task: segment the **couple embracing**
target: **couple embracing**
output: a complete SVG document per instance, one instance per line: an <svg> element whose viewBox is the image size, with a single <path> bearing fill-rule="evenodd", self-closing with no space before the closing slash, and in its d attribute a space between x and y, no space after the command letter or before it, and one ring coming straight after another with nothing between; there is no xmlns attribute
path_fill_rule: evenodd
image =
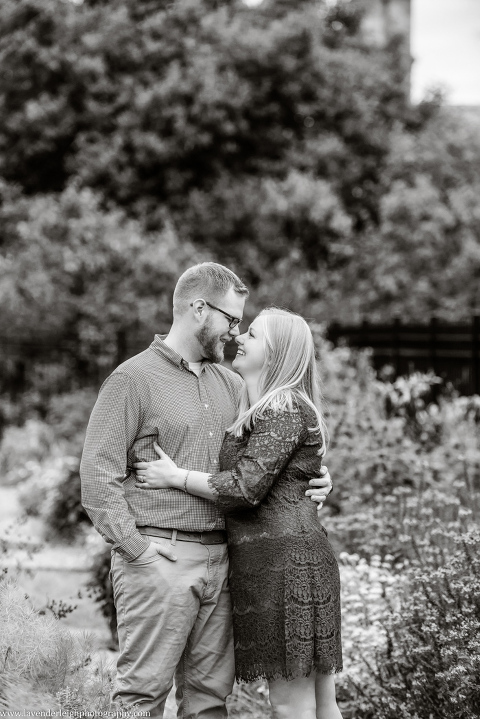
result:
<svg viewBox="0 0 480 719"><path fill-rule="evenodd" d="M155 718L163 717L165 702L175 678L179 719L222 719L228 716L225 703L235 681L269 680L270 701L278 719L342 719L335 698L334 674L342 669L340 634L340 587L338 566L312 499L321 505L331 487L329 473L320 464L326 448L325 426L321 411L313 341L308 324L298 315L275 308L264 309L242 335L239 328L248 291L239 278L227 268L212 262L191 267L178 279L173 298L174 321L167 336L157 335L148 349L119 366L103 384L89 422L81 466L82 502L96 528L112 546L111 577L117 614L120 651L114 698ZM222 366L224 343L234 338L238 346L233 372Z"/></svg>

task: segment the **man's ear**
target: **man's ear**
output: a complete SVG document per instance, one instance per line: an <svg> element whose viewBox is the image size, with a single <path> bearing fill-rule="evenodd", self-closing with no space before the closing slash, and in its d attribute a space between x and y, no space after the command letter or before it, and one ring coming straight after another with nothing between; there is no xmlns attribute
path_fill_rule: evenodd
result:
<svg viewBox="0 0 480 719"><path fill-rule="evenodd" d="M203 299L199 299L192 302L191 301L190 306L193 307L194 311L194 315L195 317L202 316L205 307L205 303Z"/></svg>

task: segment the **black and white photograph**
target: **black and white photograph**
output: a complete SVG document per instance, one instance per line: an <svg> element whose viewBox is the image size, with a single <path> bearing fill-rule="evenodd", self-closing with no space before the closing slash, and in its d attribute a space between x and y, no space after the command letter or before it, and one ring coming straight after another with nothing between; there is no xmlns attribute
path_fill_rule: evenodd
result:
<svg viewBox="0 0 480 719"><path fill-rule="evenodd" d="M480 0L0 0L0 717L200 719L480 719Z"/></svg>

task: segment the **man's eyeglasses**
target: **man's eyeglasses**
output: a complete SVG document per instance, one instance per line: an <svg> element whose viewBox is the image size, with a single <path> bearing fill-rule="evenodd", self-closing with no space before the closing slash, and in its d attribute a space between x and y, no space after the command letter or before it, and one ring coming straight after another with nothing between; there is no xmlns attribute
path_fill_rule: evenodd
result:
<svg viewBox="0 0 480 719"><path fill-rule="evenodd" d="M215 310L223 314L229 321L229 329L236 327L241 323L243 318L237 318L232 316L223 310L217 307L205 300L202 300L206 305ZM194 302L189 305L193 306Z"/></svg>

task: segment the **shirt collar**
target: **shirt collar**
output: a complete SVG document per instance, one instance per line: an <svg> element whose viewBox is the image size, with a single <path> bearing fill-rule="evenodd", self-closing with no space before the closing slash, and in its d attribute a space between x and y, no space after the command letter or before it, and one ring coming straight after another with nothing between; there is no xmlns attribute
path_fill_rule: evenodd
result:
<svg viewBox="0 0 480 719"><path fill-rule="evenodd" d="M156 334L153 341L150 346L151 349L179 367L184 367L188 369L188 362L179 354L164 342L167 334ZM207 365L213 364L209 359L203 359L201 371L203 371Z"/></svg>

